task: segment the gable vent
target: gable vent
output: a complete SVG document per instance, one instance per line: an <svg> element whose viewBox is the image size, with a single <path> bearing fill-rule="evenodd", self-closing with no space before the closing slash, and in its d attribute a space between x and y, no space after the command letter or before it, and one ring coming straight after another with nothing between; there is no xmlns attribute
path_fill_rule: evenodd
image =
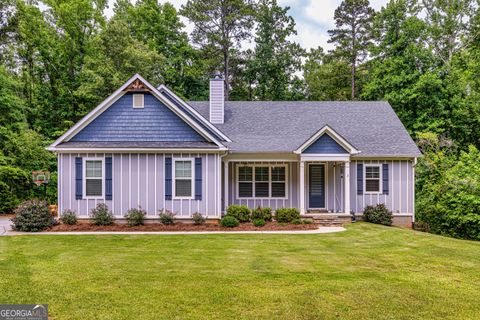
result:
<svg viewBox="0 0 480 320"><path fill-rule="evenodd" d="M133 94L133 108L144 108L144 94Z"/></svg>
<svg viewBox="0 0 480 320"><path fill-rule="evenodd" d="M216 74L213 79L210 80L210 122L213 124L224 124L224 95L225 85L223 77L219 74Z"/></svg>

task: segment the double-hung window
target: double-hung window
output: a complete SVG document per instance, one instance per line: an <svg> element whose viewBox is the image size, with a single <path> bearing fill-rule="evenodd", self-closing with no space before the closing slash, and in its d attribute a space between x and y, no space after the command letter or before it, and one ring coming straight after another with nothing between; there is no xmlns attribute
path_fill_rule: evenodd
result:
<svg viewBox="0 0 480 320"><path fill-rule="evenodd" d="M103 184L104 178L103 169L103 160L97 159L93 160L85 159L84 166L84 193L87 198L91 197L96 198L103 198Z"/></svg>
<svg viewBox="0 0 480 320"><path fill-rule="evenodd" d="M174 170L174 190L175 198L193 198L193 160L175 160L174 165L175 163Z"/></svg>
<svg viewBox="0 0 480 320"><path fill-rule="evenodd" d="M287 193L286 188L287 185L286 180L286 166L281 165L277 166L255 165L240 165L238 168L238 198L285 198Z"/></svg>
<svg viewBox="0 0 480 320"><path fill-rule="evenodd" d="M376 165L366 165L365 168L365 191L368 193L380 193L381 191L381 173L380 166Z"/></svg>

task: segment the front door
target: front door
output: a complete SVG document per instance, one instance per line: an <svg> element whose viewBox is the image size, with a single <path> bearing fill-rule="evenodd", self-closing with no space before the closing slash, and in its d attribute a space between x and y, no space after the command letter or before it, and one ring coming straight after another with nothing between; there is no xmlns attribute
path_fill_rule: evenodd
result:
<svg viewBox="0 0 480 320"><path fill-rule="evenodd" d="M309 167L309 208L314 209L320 209L325 208L325 164L311 164Z"/></svg>

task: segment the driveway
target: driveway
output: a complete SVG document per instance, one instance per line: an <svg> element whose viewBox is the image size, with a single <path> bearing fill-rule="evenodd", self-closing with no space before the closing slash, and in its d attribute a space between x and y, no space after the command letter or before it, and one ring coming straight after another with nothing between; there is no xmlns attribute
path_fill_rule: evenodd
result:
<svg viewBox="0 0 480 320"><path fill-rule="evenodd" d="M10 222L11 216L6 216L0 215L0 235L4 235L7 231L11 231L11 220Z"/></svg>

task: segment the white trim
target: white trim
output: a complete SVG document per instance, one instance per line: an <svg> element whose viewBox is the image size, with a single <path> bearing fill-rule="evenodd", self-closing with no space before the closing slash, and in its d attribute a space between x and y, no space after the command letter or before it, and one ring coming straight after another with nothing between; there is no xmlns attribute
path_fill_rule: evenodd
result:
<svg viewBox="0 0 480 320"><path fill-rule="evenodd" d="M232 142L227 136L211 123L206 119L198 112L182 99L167 87L166 86L162 84L156 89L159 91L164 90L168 92L171 95L184 107L190 111L210 129L216 133L228 142Z"/></svg>
<svg viewBox="0 0 480 320"><path fill-rule="evenodd" d="M316 161L341 162L345 162L350 160L350 155L346 154L301 154L300 156L301 160L306 161Z"/></svg>
<svg viewBox="0 0 480 320"><path fill-rule="evenodd" d="M97 117L122 96L125 94L125 90L134 80L139 80L145 84L150 91L152 95L162 102L172 111L206 139L213 142L221 148L225 148L221 142L193 121L188 114L181 110L153 86L141 76L137 73L132 77L99 105L85 116L64 134L46 149L52 151L57 151L56 146L62 142L68 141L84 128ZM60 150L64 150L62 147Z"/></svg>
<svg viewBox="0 0 480 320"><path fill-rule="evenodd" d="M173 158L172 159L172 200L194 200L195 196L195 163L194 158L190 157L184 159L182 154L181 157ZM191 196L176 196L176 179L177 181L176 172L176 162L190 162L191 164L191 175L190 179L182 177L179 177L178 180L190 180L191 182Z"/></svg>
<svg viewBox="0 0 480 320"><path fill-rule="evenodd" d="M83 163L82 182L82 199L87 200L96 200L105 199L105 163L104 158L98 157L97 158L95 154L95 157L85 157L82 159ZM87 196L86 191L86 181L87 179L92 180L101 180L102 186L102 193L101 195L91 196ZM100 161L101 163L101 177L91 177L87 178L86 175L87 167L86 165L87 161Z"/></svg>
<svg viewBox="0 0 480 320"><path fill-rule="evenodd" d="M351 208L351 202L350 198L351 194L350 185L351 167L349 161L346 161L344 165L344 186L345 190L343 210L345 213L350 214Z"/></svg>
<svg viewBox="0 0 480 320"><path fill-rule="evenodd" d="M242 200L251 200L255 201L272 200L287 200L289 197L289 189L288 185L289 181L289 173L287 164L282 163L280 164L276 164L260 163L256 164L254 163L250 164L246 163L241 166L244 167L252 167L252 197L240 197L239 192L239 186L240 182L239 177L239 170L241 165L236 165L236 184L237 188L236 193L236 199L241 201ZM255 167L269 167L268 175L269 181L257 181L260 182L267 182L269 195L271 195L272 183L276 182L285 184L285 197L271 197L273 196L265 197L255 197ZM285 168L285 181L272 181L272 167L281 167ZM242 181L248 183L250 181Z"/></svg>
<svg viewBox="0 0 480 320"><path fill-rule="evenodd" d="M378 164L370 163L368 164L364 164L363 173L363 180L364 194L371 195L378 195L383 194L383 172L381 164L377 163ZM367 191L366 188L366 168L369 167L378 167L379 171L379 191ZM369 178L369 180L377 180L373 178Z"/></svg>
<svg viewBox="0 0 480 320"><path fill-rule="evenodd" d="M328 196L327 193L327 164L325 163L308 163L307 177L308 185L308 193L307 191L308 197L307 196L308 202L308 210L314 209L312 210L321 209L327 209ZM313 165L322 165L324 169L324 207L311 207L310 202L310 174L311 172L310 167Z"/></svg>
<svg viewBox="0 0 480 320"><path fill-rule="evenodd" d="M94 152L103 153L139 153L137 152L146 153L169 153L176 152L174 153L189 152L195 153L199 152L216 153L220 151L226 151L226 148L212 149L199 149L191 148L187 149L181 148L171 148L167 149L161 148L58 148L52 149L48 148L46 149L50 151L54 151L58 153L78 153L76 152L85 153L96 153Z"/></svg>
<svg viewBox="0 0 480 320"><path fill-rule="evenodd" d="M327 125L324 126L312 136L296 150L293 153L300 154L311 145L320 138L323 134L327 134L343 147L347 151L351 154L357 154L360 152L356 148Z"/></svg>

